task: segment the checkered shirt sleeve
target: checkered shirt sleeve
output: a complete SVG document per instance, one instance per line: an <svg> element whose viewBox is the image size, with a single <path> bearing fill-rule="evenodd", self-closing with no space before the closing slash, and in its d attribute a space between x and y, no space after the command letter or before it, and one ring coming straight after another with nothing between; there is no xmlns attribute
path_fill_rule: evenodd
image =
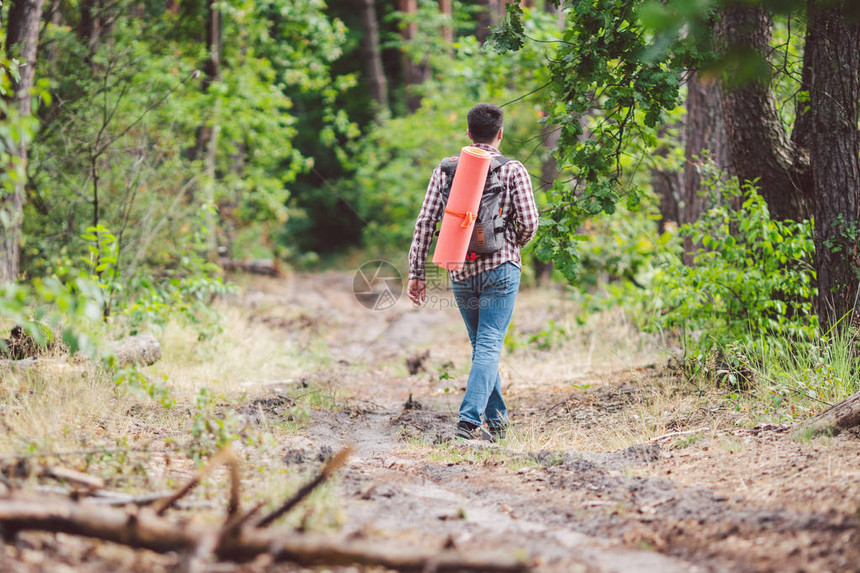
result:
<svg viewBox="0 0 860 573"><path fill-rule="evenodd" d="M512 164L506 179L506 187L510 192L511 204L513 211L512 219L515 224L515 239L517 246L524 246L534 237L538 229L539 213L535 201L530 177L525 167L519 162L511 162Z"/></svg>
<svg viewBox="0 0 860 573"><path fill-rule="evenodd" d="M409 278L425 279L425 268L427 255L436 229L436 224L442 217L444 209L444 202L441 191L445 176L438 166L432 174L419 215L416 220L413 238L408 258L409 270Z"/></svg>

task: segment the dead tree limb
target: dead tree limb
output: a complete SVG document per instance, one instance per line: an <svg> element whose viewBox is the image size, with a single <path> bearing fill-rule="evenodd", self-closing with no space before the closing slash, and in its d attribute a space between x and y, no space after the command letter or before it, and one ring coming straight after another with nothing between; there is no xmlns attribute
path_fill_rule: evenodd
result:
<svg viewBox="0 0 860 573"><path fill-rule="evenodd" d="M223 528L212 545L212 526L199 523L175 523L147 508L132 512L119 508L80 504L66 500L0 499L0 529L7 540L22 531L57 532L103 540L139 549L147 549L161 553L175 552L196 555L210 553L222 561L245 562L268 554L276 561L286 561L306 566L321 565L355 565L380 566L407 572L437 571L484 572L525 572L531 570L527 563L514 557L475 552L464 555L452 550L421 551L387 543L344 540L280 530L262 530L251 526L230 532Z"/></svg>
<svg viewBox="0 0 860 573"><path fill-rule="evenodd" d="M828 433L835 434L847 429L860 425L860 391L849 397L801 424L801 428L810 431L814 434Z"/></svg>
<svg viewBox="0 0 860 573"><path fill-rule="evenodd" d="M318 475L276 510L255 524L250 519L257 514L262 503L243 515L238 509L239 487L238 459L228 447L217 454L184 486L164 500L158 508L132 507L121 508L85 503L82 499L50 498L27 499L12 495L0 499L0 534L6 540L13 540L20 531L39 531L83 536L124 545L134 549L146 549L161 553L175 552L181 554L189 571L202 571L210 555L222 561L245 562L265 555L273 561L286 561L305 566L361 565L410 572L527 572L531 567L522 560L511 556L471 552L465 556L453 550L419 551L398 544L339 539L300 533L290 530L270 530L264 528L297 504L345 463L350 453L349 447L342 450L326 463ZM228 518L221 527L199 522L175 522L164 516L165 511L191 490L216 467L225 463L230 465L232 480Z"/></svg>
<svg viewBox="0 0 860 573"><path fill-rule="evenodd" d="M105 484L104 480L101 478L70 469L56 466L46 467L39 473L43 477L47 477L66 482L73 483L83 486L91 490L96 490L104 488Z"/></svg>

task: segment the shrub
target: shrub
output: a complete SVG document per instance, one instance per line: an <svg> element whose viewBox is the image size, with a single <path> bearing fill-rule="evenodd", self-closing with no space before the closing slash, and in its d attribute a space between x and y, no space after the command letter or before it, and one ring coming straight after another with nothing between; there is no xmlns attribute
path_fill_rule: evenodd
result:
<svg viewBox="0 0 860 573"><path fill-rule="evenodd" d="M730 344L763 339L773 343L789 341L801 344L815 339L817 322L813 307L815 292L815 273L812 267L813 243L811 222L778 221L771 218L766 204L752 184L739 185L736 179L727 178L713 169L706 169L703 190L708 195L710 207L694 223L681 226L679 233L693 249L693 264L684 264L682 248L669 253L653 279L653 325L659 328L679 328L685 349L703 352Z"/></svg>

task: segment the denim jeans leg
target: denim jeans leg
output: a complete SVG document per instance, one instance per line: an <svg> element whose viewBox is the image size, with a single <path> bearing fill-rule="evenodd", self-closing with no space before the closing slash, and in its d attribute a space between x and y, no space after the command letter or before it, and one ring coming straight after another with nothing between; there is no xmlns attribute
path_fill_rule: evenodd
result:
<svg viewBox="0 0 860 573"><path fill-rule="evenodd" d="M496 381L491 391L485 412L485 418L488 426L504 426L507 420L506 405L501 393L501 378L497 371Z"/></svg>
<svg viewBox="0 0 860 573"><path fill-rule="evenodd" d="M465 395L460 408L460 419L480 426L484 414L491 423L504 423L506 408L501 395L501 384L498 368L504 338L512 315L520 280L520 269L511 263L505 264L465 281L452 281L454 293L473 345L473 358Z"/></svg>

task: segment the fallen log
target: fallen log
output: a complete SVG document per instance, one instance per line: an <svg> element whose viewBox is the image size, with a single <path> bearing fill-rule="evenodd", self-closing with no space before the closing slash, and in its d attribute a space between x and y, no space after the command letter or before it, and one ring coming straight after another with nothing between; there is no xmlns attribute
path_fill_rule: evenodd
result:
<svg viewBox="0 0 860 573"><path fill-rule="evenodd" d="M120 368L133 365L142 366L149 366L160 360L162 353L160 345L157 339L151 335L145 334L128 337L113 342L108 345L109 352L114 355L116 365ZM57 368L75 371L83 371L92 366L91 362L83 361L79 363L70 363L67 356L38 358L34 357L12 360L4 359L0 360L0 371L26 371L36 368Z"/></svg>
<svg viewBox="0 0 860 573"><path fill-rule="evenodd" d="M844 430L852 428L860 425L860 391L849 397L801 424L800 428L813 434L820 434L825 433L836 434Z"/></svg>
<svg viewBox="0 0 860 573"><path fill-rule="evenodd" d="M530 570L529 565L519 558L470 551L468 555L452 550L420 551L389 543L335 539L291 531L262 529L251 526L237 529L232 527L222 529L211 548L211 554L223 561L246 562L268 554L274 561L289 562L305 566L329 566L348 565L379 566L404 572L445 571L480 572L525 572ZM65 500L50 500L0 499L0 528L7 542L21 531L41 531L82 536L161 553L176 552L181 553L194 552L199 547L212 542L212 524L174 522L147 508L131 511L110 507L81 504Z"/></svg>
<svg viewBox="0 0 860 573"><path fill-rule="evenodd" d="M219 260L219 264L224 271L231 272L242 272L250 274L254 274L275 277L281 276L280 268L277 260L273 259L239 260L222 257Z"/></svg>
<svg viewBox="0 0 860 573"><path fill-rule="evenodd" d="M447 548L436 551L417 551L395 543L316 536L289 530L265 528L295 506L345 462L350 452L347 448L333 456L317 475L277 509L256 523L252 519L262 508L260 503L242 516L238 511L239 483L238 460L229 449L222 450L182 488L167 496L154 508L131 506L122 508L86 503L84 499L50 498L27 499L18 497L15 492L0 498L0 537L12 542L21 531L38 531L82 536L119 544L135 549L146 549L161 553L175 552L184 555L190 570L199 570L210 556L222 561L245 562L265 556L272 561L289 562L304 566L328 566L351 565L382 567L405 572L446 571L502 573L530 571L530 565L514 556L469 551L468 556ZM222 464L230 466L232 483L226 521L221 525L186 520L174 521L163 514L190 491L215 467Z"/></svg>
<svg viewBox="0 0 860 573"><path fill-rule="evenodd" d="M158 341L154 336L147 334L143 334L125 338L115 342L110 345L110 351L114 354L118 366L123 367L132 365L143 366L148 366L153 364L159 360L162 354L160 345Z"/></svg>

